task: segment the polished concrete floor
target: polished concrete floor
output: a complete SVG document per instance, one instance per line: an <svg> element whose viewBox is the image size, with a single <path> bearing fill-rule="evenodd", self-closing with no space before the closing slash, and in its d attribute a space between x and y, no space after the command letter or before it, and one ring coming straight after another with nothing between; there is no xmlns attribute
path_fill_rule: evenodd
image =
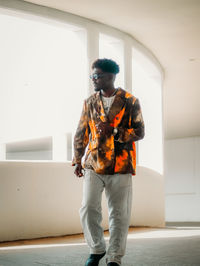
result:
<svg viewBox="0 0 200 266"><path fill-rule="evenodd" d="M128 238L126 255L123 259L122 265L127 266L168 266L200 266L200 226L177 226L169 225L164 228L158 228L138 227L130 228ZM0 266L51 266L79 266L83 265L88 255L88 248L85 243L82 235L77 235L73 236L68 236L18 241L0 243ZM104 257L98 266L106 265ZM105 232L105 238L107 242L109 237L108 232Z"/></svg>

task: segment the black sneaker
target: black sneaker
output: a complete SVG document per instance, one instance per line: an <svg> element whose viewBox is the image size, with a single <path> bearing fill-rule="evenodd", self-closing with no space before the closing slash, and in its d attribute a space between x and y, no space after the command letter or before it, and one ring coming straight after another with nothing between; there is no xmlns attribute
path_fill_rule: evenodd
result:
<svg viewBox="0 0 200 266"><path fill-rule="evenodd" d="M106 265L109 266L119 266L119 264L115 262L110 262Z"/></svg>
<svg viewBox="0 0 200 266"><path fill-rule="evenodd" d="M99 264L99 260L100 262L101 258L103 258L106 253L105 251L104 253L100 254L91 254L89 258L87 260L85 264L85 266L98 266Z"/></svg>

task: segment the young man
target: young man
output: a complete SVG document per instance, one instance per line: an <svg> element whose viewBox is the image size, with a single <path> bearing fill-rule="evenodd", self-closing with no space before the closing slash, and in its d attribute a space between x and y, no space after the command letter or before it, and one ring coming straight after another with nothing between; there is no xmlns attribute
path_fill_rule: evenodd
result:
<svg viewBox="0 0 200 266"><path fill-rule="evenodd" d="M136 165L136 155L135 142L144 137L144 123L140 106L139 100L128 92L120 88L115 88L114 83L116 75L119 71L119 66L112 60L104 58L105 59L98 59L92 64L93 74L90 76L94 85L95 93L85 100L81 116L74 139L74 155L72 163L75 168L74 174L78 177L83 177L83 169L85 170L83 190L83 199L80 214L83 230L86 241L90 248L90 255L86 262L85 266L98 266L101 258L106 254L106 262L108 266L121 265L121 259L125 253L126 243L131 212L132 194L132 175L135 175ZM101 198L104 187L108 203L109 215L109 227L110 237L109 244L107 252L101 224L102 219L101 208ZM82 158L85 154L83 163ZM88 146L86 153L84 152Z"/></svg>

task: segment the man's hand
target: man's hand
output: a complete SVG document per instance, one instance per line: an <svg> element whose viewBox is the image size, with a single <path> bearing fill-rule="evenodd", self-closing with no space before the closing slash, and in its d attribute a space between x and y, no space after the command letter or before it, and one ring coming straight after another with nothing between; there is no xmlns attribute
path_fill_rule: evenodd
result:
<svg viewBox="0 0 200 266"><path fill-rule="evenodd" d="M106 136L104 135L109 136L113 133L113 127L111 126L110 125L108 122L101 122L97 124L96 127L98 131L100 134L101 135Z"/></svg>
<svg viewBox="0 0 200 266"><path fill-rule="evenodd" d="M81 164L77 164L76 163L75 168L74 174L78 177L82 177L83 175L82 169L83 171L83 169Z"/></svg>

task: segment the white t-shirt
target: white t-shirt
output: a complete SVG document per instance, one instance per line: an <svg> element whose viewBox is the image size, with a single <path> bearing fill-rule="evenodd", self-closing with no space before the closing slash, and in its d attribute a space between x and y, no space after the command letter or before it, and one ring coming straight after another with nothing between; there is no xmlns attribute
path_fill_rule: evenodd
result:
<svg viewBox="0 0 200 266"><path fill-rule="evenodd" d="M111 97L105 97L102 95L101 95L104 108L106 114L108 115L110 108L114 100L115 96L115 95Z"/></svg>

